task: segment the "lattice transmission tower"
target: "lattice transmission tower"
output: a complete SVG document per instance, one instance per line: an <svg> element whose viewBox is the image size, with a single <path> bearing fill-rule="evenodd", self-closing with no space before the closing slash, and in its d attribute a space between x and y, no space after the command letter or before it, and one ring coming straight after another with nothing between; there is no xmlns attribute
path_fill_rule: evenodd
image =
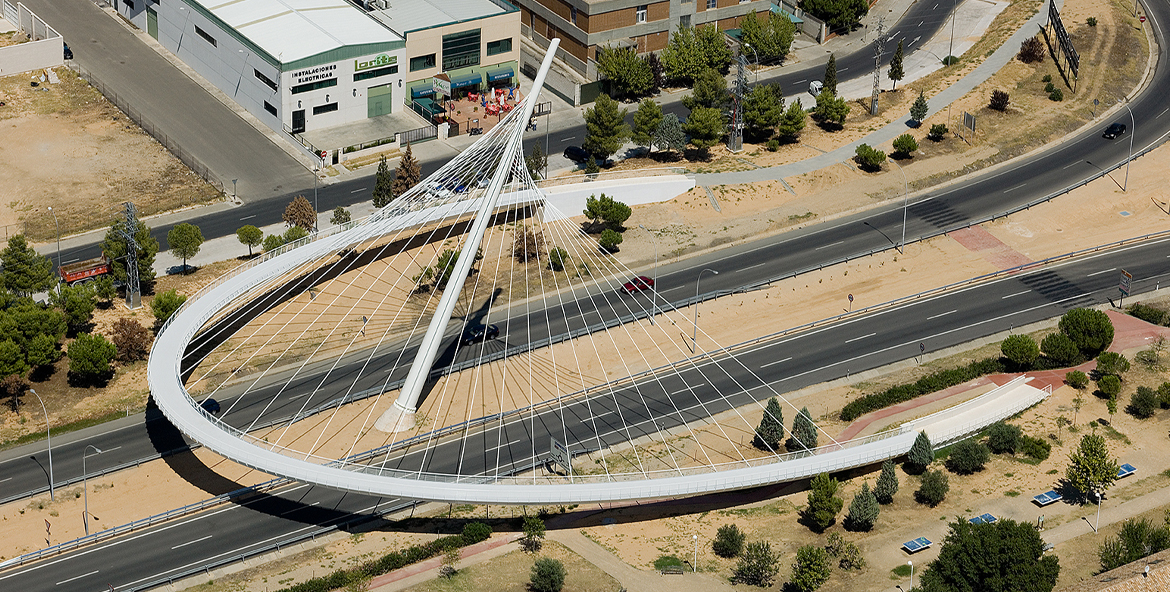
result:
<svg viewBox="0 0 1170 592"><path fill-rule="evenodd" d="M731 152L738 152L742 151L743 132L744 128L743 113L743 101L747 93L746 76L747 64L746 59L741 53L737 58L737 75L732 91L731 128L729 133L728 148Z"/></svg>
<svg viewBox="0 0 1170 592"><path fill-rule="evenodd" d="M874 45L875 51L875 65L870 110L872 115L876 115L878 111L878 107L880 91L881 58L883 51L883 46L885 41L884 30L884 17L878 19L877 33Z"/></svg>
<svg viewBox="0 0 1170 592"><path fill-rule="evenodd" d="M127 273L126 296L126 305L132 310L139 308L141 304L141 291L138 264L138 247L135 236L138 226L135 207L132 202L127 201L125 205L125 220L119 228L119 232L124 238L126 242L126 265Z"/></svg>

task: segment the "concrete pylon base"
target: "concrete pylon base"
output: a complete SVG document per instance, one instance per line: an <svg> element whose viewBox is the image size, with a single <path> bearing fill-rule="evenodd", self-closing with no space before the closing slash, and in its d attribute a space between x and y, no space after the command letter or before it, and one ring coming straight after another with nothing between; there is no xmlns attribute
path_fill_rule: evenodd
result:
<svg viewBox="0 0 1170 592"><path fill-rule="evenodd" d="M374 428L385 433L398 433L414 429L416 425L415 420L415 411L407 410L400 407L395 404L381 415L374 425Z"/></svg>

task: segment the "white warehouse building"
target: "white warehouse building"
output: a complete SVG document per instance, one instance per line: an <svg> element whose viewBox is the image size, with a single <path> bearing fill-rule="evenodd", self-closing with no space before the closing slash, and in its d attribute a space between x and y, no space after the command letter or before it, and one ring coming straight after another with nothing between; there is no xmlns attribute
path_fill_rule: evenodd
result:
<svg viewBox="0 0 1170 592"><path fill-rule="evenodd" d="M403 77L399 70L406 60L405 39L362 10L343 0L212 0L206 6L193 0L115 0L115 9L272 129L295 134L403 110Z"/></svg>

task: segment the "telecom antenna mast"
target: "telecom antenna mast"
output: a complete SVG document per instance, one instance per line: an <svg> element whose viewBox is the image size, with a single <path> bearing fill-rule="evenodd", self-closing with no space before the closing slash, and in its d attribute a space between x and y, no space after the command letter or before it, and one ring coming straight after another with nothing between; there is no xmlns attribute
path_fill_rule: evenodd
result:
<svg viewBox="0 0 1170 592"><path fill-rule="evenodd" d="M885 39L883 34L884 28L884 17L880 17L878 22L877 29L877 34L874 45L875 51L875 66L870 110L872 115L876 115L878 111L878 107L880 91L881 58L883 51L883 46Z"/></svg>
<svg viewBox="0 0 1170 592"><path fill-rule="evenodd" d="M743 101L747 92L746 83L746 74L747 64L745 56L741 53L737 57L737 75L732 94L732 100L731 127L727 146L730 151L734 153L742 151L743 131L744 127L743 114Z"/></svg>
<svg viewBox="0 0 1170 592"><path fill-rule="evenodd" d="M126 305L132 310L139 308L141 304L141 291L137 257L138 247L135 237L138 222L136 216L136 209L132 202L127 201L125 205L125 220L119 229L119 233L123 236L126 242L126 267L127 273L126 296Z"/></svg>

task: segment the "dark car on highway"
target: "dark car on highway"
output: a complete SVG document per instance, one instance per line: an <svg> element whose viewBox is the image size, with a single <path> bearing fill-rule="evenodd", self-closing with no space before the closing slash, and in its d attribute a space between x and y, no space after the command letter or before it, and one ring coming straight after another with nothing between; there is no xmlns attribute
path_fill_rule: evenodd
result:
<svg viewBox="0 0 1170 592"><path fill-rule="evenodd" d="M654 287L654 280L645 276L638 276L623 284L622 288L626 293L631 294L647 290L652 290Z"/></svg>
<svg viewBox="0 0 1170 592"><path fill-rule="evenodd" d="M473 324L469 324L464 329L461 336L461 344L468 345L474 342L483 342L488 340L495 339L499 336L499 328L495 325Z"/></svg>
<svg viewBox="0 0 1170 592"><path fill-rule="evenodd" d="M564 157L575 162L586 162L590 157L589 153L579 146L568 146L563 153Z"/></svg>
<svg viewBox="0 0 1170 592"><path fill-rule="evenodd" d="M1108 127L1103 134L1103 137L1107 139L1114 139L1124 134L1126 130L1126 126L1121 123L1114 123Z"/></svg>

